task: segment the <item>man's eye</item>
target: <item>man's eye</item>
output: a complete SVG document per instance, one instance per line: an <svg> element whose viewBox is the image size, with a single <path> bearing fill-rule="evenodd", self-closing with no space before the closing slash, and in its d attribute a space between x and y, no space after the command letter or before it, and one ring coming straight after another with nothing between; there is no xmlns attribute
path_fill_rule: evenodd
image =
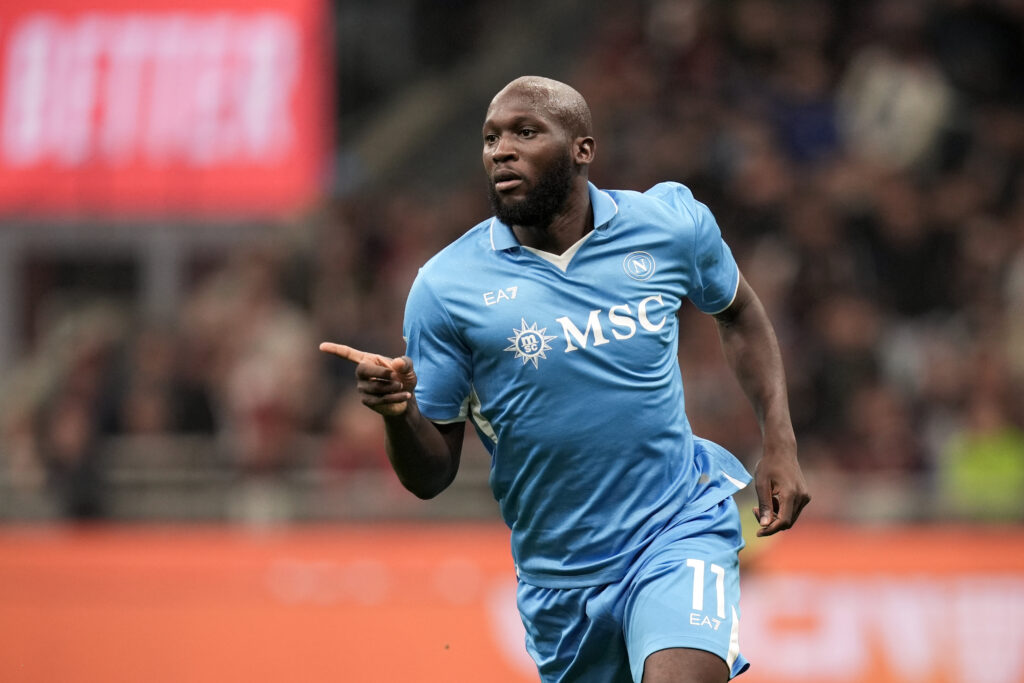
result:
<svg viewBox="0 0 1024 683"><path fill-rule="evenodd" d="M498 140L497 135L493 134L488 134L484 136L484 140L486 144L493 144Z"/></svg>
<svg viewBox="0 0 1024 683"><path fill-rule="evenodd" d="M533 129L525 128L520 131L520 135L523 137L533 137L537 132Z"/></svg>

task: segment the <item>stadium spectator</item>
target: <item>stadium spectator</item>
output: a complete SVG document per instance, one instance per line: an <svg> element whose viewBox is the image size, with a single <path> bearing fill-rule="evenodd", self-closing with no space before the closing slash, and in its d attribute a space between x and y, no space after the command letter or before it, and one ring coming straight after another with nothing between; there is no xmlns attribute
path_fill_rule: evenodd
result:
<svg viewBox="0 0 1024 683"><path fill-rule="evenodd" d="M51 331L31 366L26 368L25 384L15 382L25 394L14 398L22 403L13 409L28 421L13 421L15 441L34 454L46 475L46 484L61 513L69 519L88 520L106 516L104 452L101 446L102 438L110 434L115 410L112 389L114 357L126 331L122 317L109 307L94 304L58 317L59 324ZM19 427L29 426L31 431L18 433Z"/></svg>

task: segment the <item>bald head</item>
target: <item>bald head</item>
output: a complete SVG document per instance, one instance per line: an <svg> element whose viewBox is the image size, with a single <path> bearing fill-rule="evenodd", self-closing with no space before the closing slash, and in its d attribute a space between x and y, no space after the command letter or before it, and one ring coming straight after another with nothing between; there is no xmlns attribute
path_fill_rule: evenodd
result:
<svg viewBox="0 0 1024 683"><path fill-rule="evenodd" d="M523 76L512 81L494 96L488 109L488 114L500 101L510 97L517 97L539 112L557 121L572 138L593 136L591 113L589 107L581 94L570 86L562 82L547 78L535 76Z"/></svg>

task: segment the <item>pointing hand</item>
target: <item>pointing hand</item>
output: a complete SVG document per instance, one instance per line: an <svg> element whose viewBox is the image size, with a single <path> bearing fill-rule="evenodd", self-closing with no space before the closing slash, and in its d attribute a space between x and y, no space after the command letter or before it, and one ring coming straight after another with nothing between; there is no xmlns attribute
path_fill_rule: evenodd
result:
<svg viewBox="0 0 1024 683"><path fill-rule="evenodd" d="M328 342L320 343L319 349L324 352L333 354L357 364L356 370L357 386L364 404L384 416L396 416L404 414L413 395L417 380L411 359L406 356L392 358L358 350L349 346Z"/></svg>

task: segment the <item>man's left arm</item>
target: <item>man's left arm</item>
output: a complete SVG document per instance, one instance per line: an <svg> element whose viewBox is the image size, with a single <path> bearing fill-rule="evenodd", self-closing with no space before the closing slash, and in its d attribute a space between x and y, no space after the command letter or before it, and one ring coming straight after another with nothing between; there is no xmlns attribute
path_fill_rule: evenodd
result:
<svg viewBox="0 0 1024 683"><path fill-rule="evenodd" d="M798 462L796 440L790 416L784 368L777 340L771 323L760 300L741 273L735 298L728 308L715 315L725 355L742 388L752 403L762 431L763 454L755 469L755 485L759 507L754 512L760 525L757 536L765 536L790 528L811 498Z"/></svg>

